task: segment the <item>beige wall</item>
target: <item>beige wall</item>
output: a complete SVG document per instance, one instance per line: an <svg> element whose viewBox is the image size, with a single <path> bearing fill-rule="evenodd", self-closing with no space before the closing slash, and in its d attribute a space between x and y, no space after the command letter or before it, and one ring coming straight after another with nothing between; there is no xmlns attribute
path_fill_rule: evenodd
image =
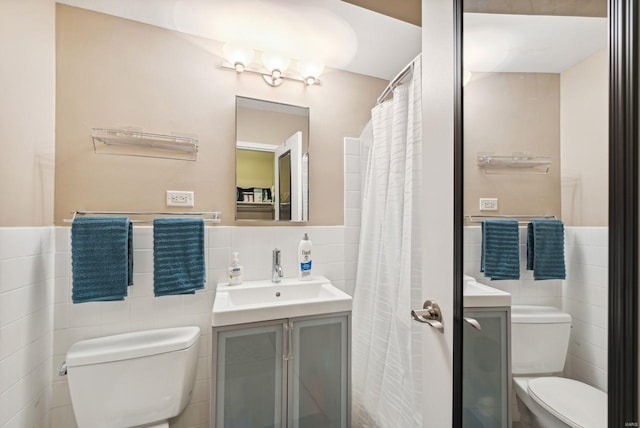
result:
<svg viewBox="0 0 640 428"><path fill-rule="evenodd" d="M479 198L498 198L499 211L482 211L486 214L560 215L560 76L556 74L524 73L474 73L472 79L464 88L464 196L465 214L479 214ZM483 152L492 152L496 155L510 155L515 152L523 152L535 156L551 156L552 165L548 175L528 175L513 169L508 175L486 174L477 166L477 154Z"/></svg>
<svg viewBox="0 0 640 428"><path fill-rule="evenodd" d="M282 144L297 131L302 131L302 136L303 152L307 151L309 139L309 118L305 116L263 110L244 108L237 108L237 140L239 141L278 145Z"/></svg>
<svg viewBox="0 0 640 428"><path fill-rule="evenodd" d="M0 44L2 51L0 66L0 191L3 201L0 205L0 227L52 225L53 219L54 146L55 106L55 3L51 0L2 0L0 4Z"/></svg>
<svg viewBox="0 0 640 428"><path fill-rule="evenodd" d="M562 217L565 224L572 226L608 226L608 55L606 49L598 52L576 65L561 73L561 138L562 180Z"/></svg>
<svg viewBox="0 0 640 428"><path fill-rule="evenodd" d="M165 210L165 190L195 190L195 210L215 210L223 212L223 224L234 224L235 174L235 95L310 107L310 192L310 225L338 225L343 223L343 136L358 136L370 116L370 109L387 82L347 72L328 70L322 77L322 86L308 88L297 82L286 82L276 88L268 87L258 75L241 75L219 68L221 47L219 43L169 30L63 5L57 5L57 88L55 221L58 225L73 209L130 210ZM94 154L90 137L91 127L137 126L154 133L184 132L198 134L199 152L197 162Z"/></svg>

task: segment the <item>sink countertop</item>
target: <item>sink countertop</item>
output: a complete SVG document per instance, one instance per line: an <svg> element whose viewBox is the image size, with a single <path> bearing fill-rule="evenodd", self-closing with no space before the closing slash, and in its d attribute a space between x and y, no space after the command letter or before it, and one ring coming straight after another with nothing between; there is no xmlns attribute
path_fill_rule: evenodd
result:
<svg viewBox="0 0 640 428"><path fill-rule="evenodd" d="M350 311L352 307L352 297L332 285L328 279L322 276L315 276L311 280L303 281L296 278L285 278L279 283L273 283L269 280L253 281L246 281L239 285L219 284L212 312L212 326L216 327L280 319Z"/></svg>
<svg viewBox="0 0 640 428"><path fill-rule="evenodd" d="M478 282L472 277L465 275L463 288L464 300L464 306L469 308L474 307L511 307L511 294Z"/></svg>

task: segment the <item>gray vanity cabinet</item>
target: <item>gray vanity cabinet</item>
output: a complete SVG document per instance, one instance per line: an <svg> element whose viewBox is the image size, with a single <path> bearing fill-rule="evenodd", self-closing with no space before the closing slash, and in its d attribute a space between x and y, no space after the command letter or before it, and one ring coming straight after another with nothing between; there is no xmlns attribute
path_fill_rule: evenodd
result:
<svg viewBox="0 0 640 428"><path fill-rule="evenodd" d="M511 367L510 362L510 307L498 307L496 308L465 308L464 317L476 320L481 327L480 331L467 322L463 322L463 428L511 428L510 415Z"/></svg>
<svg viewBox="0 0 640 428"><path fill-rule="evenodd" d="M350 379L350 313L342 313L238 325L213 329L212 368L211 426L217 428L345 428L349 427Z"/></svg>

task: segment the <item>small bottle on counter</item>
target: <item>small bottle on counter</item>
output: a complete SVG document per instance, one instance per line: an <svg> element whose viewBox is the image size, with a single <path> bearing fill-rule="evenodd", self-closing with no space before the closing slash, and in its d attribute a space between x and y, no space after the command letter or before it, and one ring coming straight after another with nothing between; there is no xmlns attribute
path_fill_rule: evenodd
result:
<svg viewBox="0 0 640 428"><path fill-rule="evenodd" d="M299 266L298 270L299 274L299 279L304 280L311 280L312 262L312 242L309 238L307 233L305 233L303 239L300 241L298 251L298 260Z"/></svg>
<svg viewBox="0 0 640 428"><path fill-rule="evenodd" d="M238 285L242 283L243 273L243 266L240 265L239 260L239 253L234 251L233 255L233 259L231 264L228 268L228 281L229 285Z"/></svg>

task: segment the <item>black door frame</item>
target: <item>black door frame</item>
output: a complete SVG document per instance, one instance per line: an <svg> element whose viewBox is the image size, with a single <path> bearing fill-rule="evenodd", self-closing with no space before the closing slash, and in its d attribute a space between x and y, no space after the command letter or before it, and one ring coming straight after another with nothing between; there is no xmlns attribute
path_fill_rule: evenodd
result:
<svg viewBox="0 0 640 428"><path fill-rule="evenodd" d="M610 428L638 426L638 215L638 113L638 41L638 0L608 0L610 77L609 88L609 225L608 384L608 424ZM453 427L462 428L462 333L463 295L463 123L462 56L463 0L454 0L455 65L454 80L454 284L453 399Z"/></svg>

